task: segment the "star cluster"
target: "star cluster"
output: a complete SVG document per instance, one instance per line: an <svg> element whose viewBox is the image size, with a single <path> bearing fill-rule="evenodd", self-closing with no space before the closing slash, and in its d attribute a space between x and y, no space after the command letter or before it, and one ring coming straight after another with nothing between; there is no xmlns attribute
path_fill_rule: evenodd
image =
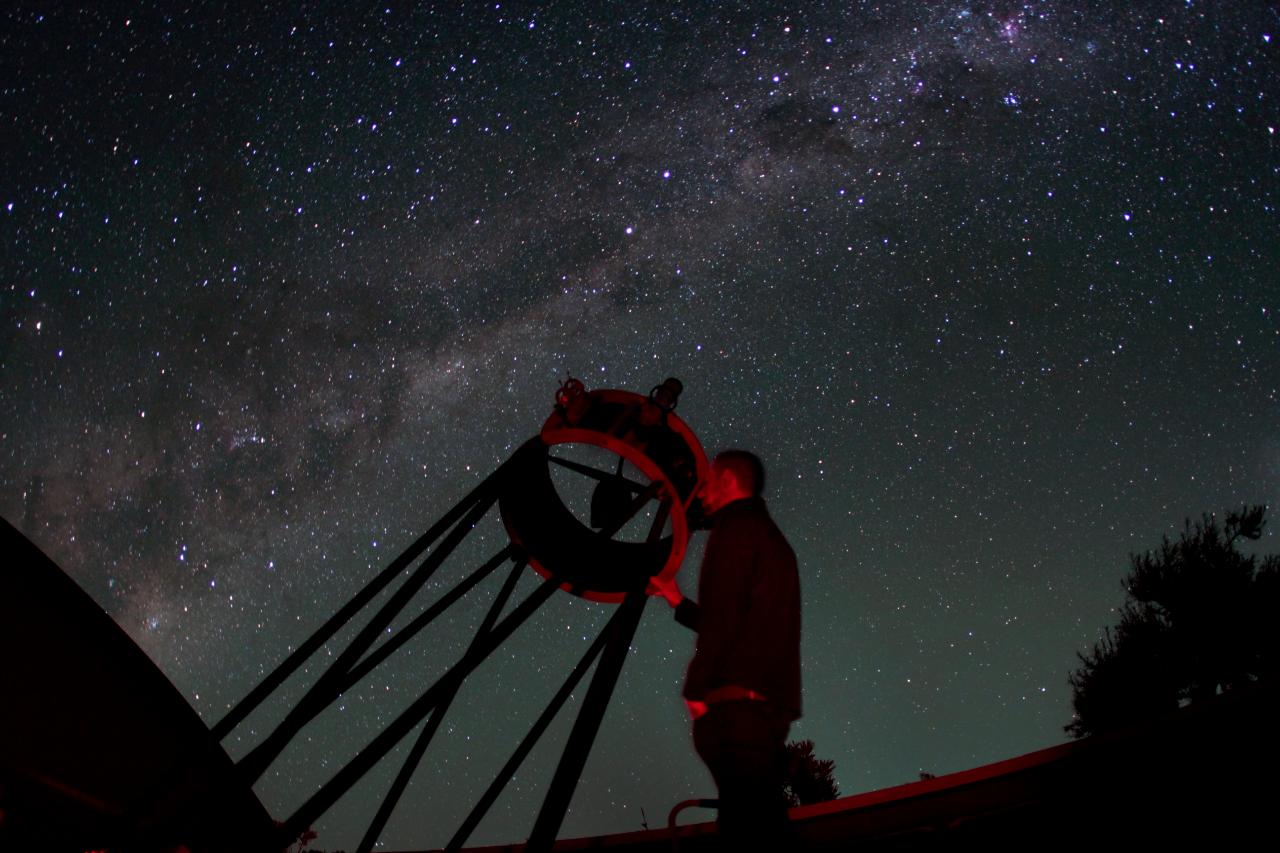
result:
<svg viewBox="0 0 1280 853"><path fill-rule="evenodd" d="M672 374L686 384L679 411L708 448L754 447L769 466L769 505L801 558L806 712L792 736L813 738L847 794L991 762L1062 740L1074 657L1114 619L1126 557L1200 512L1277 499L1280 488L1280 168L1276 10L1267 2L1058 2L757 4L259 4L257 8L17 4L3 13L0 172L0 512L60 563L150 655L211 724L371 576L540 427L559 379L643 391ZM382 839L391 847L442 845L610 613L607 607L560 596L466 687ZM658 825L674 801L713 790L690 745L678 691L692 638L651 603L563 832L568 836ZM470 602L310 727L256 788L273 816L283 817L406 704L466 641L487 604ZM525 838L568 722L557 724L472 842ZM394 766L359 786L318 824L320 847L354 847ZM282 712L283 703L254 717L225 744L240 757ZM494 521L458 556L476 563L506 540ZM696 548L681 581L696 589Z"/></svg>

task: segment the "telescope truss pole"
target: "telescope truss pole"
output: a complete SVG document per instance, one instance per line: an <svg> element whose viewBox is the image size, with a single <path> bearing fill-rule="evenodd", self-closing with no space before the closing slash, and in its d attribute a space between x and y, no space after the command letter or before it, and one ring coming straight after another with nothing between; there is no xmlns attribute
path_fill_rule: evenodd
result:
<svg viewBox="0 0 1280 853"><path fill-rule="evenodd" d="M420 724L421 730L356 850L368 853L376 843L466 678L565 583L553 574L501 619L529 559L518 545L508 544L390 637L375 646L389 626L500 497L509 477L507 460L360 591L211 729L217 738L224 739L293 673L434 544L438 543L282 720L281 724L237 763L236 771L248 785L256 781L307 723L509 559L514 564L462 657L278 827L273 843L283 847L299 836ZM470 835L594 663L595 671L529 837L528 850L549 850L562 823L611 698L648 599L643 589L632 589L624 599L445 848L457 851ZM653 500L659 501L646 541L659 541L671 511L671 498L654 482L637 490L624 514L598 533L611 539ZM597 480L618 475L581 465L569 466Z"/></svg>
<svg viewBox="0 0 1280 853"><path fill-rule="evenodd" d="M592 747L647 601L646 590L636 589L627 594L616 616L607 627L609 637L591 683L528 841L527 851L551 850ZM660 538L670 507L669 500L662 500L648 536L650 543Z"/></svg>

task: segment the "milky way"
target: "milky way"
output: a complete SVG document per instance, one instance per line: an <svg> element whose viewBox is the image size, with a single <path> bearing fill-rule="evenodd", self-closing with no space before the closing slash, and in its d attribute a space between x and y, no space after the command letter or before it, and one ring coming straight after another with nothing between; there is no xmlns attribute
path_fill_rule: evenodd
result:
<svg viewBox="0 0 1280 853"><path fill-rule="evenodd" d="M1187 516L1276 499L1280 488L1280 270L1277 15L1267 2L836 3L828 7L461 4L262 4L251 10L18 6L2 15L0 512L57 560L151 656L210 725L428 524L539 429L560 379L643 391L672 374L686 383L679 411L708 448L755 447L770 469L769 505L800 556L804 601L805 714L792 736L812 738L848 794L962 769L1060 742L1070 711L1066 673L1114 615L1128 552L1154 547ZM391 848L443 844L610 611L563 595L541 612L465 690L383 838ZM660 824L675 801L713 790L690 745L678 691L692 638L651 603L563 832L575 836ZM487 603L470 601L308 729L256 788L274 817L284 816L407 703L468 638ZM559 723L472 841L524 839L568 727ZM318 823L320 848L354 847L393 769L389 764ZM436 593L506 540L490 519ZM240 757L280 714L285 698L225 742ZM696 589L696 546L681 581Z"/></svg>

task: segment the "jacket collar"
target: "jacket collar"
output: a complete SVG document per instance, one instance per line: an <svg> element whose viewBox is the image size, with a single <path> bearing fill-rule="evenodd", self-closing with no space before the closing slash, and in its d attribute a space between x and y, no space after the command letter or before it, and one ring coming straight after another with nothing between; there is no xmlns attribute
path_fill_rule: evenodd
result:
<svg viewBox="0 0 1280 853"><path fill-rule="evenodd" d="M735 500L725 505L710 516L710 520L714 523L744 512L761 511L766 511L766 505L762 496L752 496Z"/></svg>

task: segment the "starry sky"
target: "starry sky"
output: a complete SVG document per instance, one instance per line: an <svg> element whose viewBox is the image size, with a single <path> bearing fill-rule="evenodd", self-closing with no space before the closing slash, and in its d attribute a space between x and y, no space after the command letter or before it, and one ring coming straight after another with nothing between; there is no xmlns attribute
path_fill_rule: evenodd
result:
<svg viewBox="0 0 1280 853"><path fill-rule="evenodd" d="M686 384L679 411L708 448L756 448L769 468L768 503L800 557L806 714L792 735L813 739L847 795L972 767L1061 742L1070 713L1067 672L1116 614L1128 553L1154 547L1187 516L1280 498L1280 14L1267 2L847 2L822 4L224 3L18 3L0 16L0 514L31 537L113 616L211 725L368 579L542 425L562 378L643 392L670 375ZM382 838L391 848L443 845L613 609L559 594L468 682ZM714 790L692 750L679 689L693 637L651 601L562 833L577 835L661 825L675 801ZM463 649L501 580L496 576L306 729L255 788L273 817L285 818ZM563 713L471 842L525 838L572 718ZM319 848L354 848L399 762L388 761L317 823ZM242 757L315 676L334 646L224 742ZM507 541L490 516L426 590L436 596ZM700 536L680 580L695 590Z"/></svg>

